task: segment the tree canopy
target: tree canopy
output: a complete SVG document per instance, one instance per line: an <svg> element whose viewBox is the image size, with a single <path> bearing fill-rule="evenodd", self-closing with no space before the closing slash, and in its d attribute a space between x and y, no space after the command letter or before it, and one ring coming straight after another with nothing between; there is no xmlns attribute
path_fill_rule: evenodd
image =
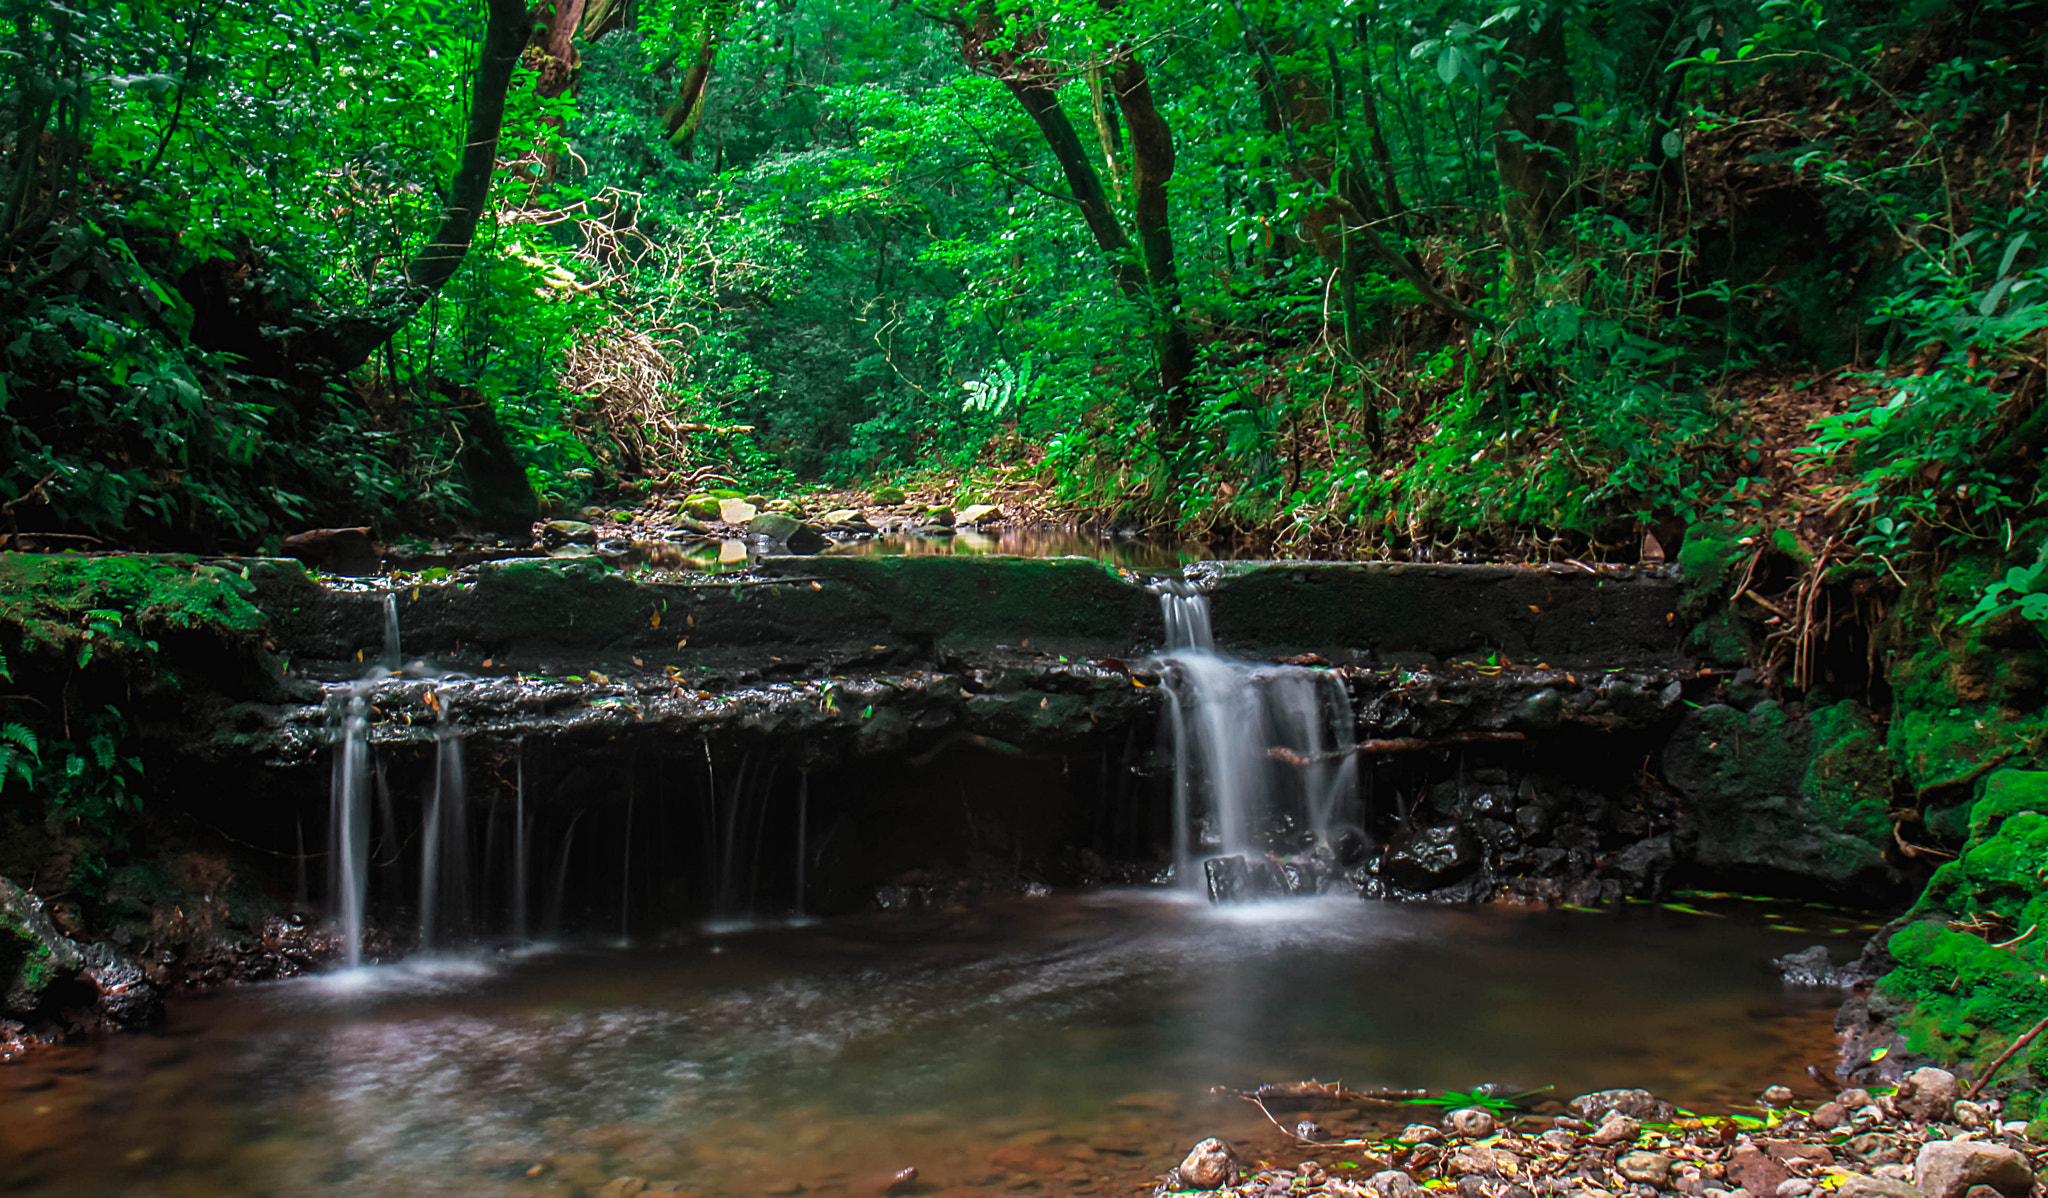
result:
<svg viewBox="0 0 2048 1198"><path fill-rule="evenodd" d="M2046 277L2040 197L2048 52L2044 5L2007 0L1399 1L542 0L158 3L10 0L1 152L0 493L6 528L62 540L255 547L317 523L519 521L568 507L619 483L866 481L909 472L1042 485L1073 509L1351 551L1441 546L1633 555L1645 530L1757 519L1878 556L1947 536L1990 538L2037 514Z"/></svg>

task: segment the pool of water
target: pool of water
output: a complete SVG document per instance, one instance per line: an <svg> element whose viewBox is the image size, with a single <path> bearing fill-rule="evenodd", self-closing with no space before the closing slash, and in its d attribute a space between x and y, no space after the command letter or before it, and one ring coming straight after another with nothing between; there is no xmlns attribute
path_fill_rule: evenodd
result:
<svg viewBox="0 0 2048 1198"><path fill-rule="evenodd" d="M1784 989L1768 959L1821 941L1850 956L1857 929L1847 918L1788 930L1783 914L1740 903L1718 917L1638 905L1597 912L1434 909L1328 899L1220 909L1152 893L1053 897L953 914L877 916L689 935L657 948L597 946L420 962L218 993L177 1003L162 1032L38 1054L0 1071L0 1192L39 1195L575 1195L630 1175L706 1196L875 1193L899 1169L920 1170L913 1194L1128 1194L1204 1135L1222 1134L1282 1155L1287 1143L1252 1105L1210 1089L1315 1078L1355 1087L1555 1086L1562 1098L1600 1086L1643 1085L1696 1108L1724 1109L1776 1081L1802 1089L1804 1065L1830 1061L1833 994ZM1316 1116L1337 1132L1358 1127L1365 1112L1337 1110Z"/></svg>

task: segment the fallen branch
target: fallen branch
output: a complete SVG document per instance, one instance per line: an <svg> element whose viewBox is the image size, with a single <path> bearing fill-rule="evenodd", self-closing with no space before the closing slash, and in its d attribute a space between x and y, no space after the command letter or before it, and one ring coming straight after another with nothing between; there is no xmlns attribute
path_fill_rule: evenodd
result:
<svg viewBox="0 0 2048 1198"><path fill-rule="evenodd" d="M1995 1059L1982 1075L1973 1083L1963 1097L1973 1101L2012 1057L2035 1040L2048 1026L2048 1018L2043 1018L2016 1040Z"/></svg>

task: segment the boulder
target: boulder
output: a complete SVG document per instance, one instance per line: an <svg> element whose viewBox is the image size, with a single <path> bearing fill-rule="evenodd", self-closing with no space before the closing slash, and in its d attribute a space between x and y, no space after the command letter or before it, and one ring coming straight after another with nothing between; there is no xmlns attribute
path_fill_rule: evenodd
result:
<svg viewBox="0 0 2048 1198"><path fill-rule="evenodd" d="M708 494L696 494L685 498L678 508L683 515L702 521L721 519L720 500Z"/></svg>
<svg viewBox="0 0 2048 1198"><path fill-rule="evenodd" d="M1004 518L1000 506L989 504L974 504L959 509L956 515L957 523L970 525L998 521Z"/></svg>
<svg viewBox="0 0 2048 1198"><path fill-rule="evenodd" d="M149 980L138 963L122 954L111 945L103 942L91 945L85 952L85 974L97 991L97 1009L106 1024L119 1030L133 1030L154 1026L162 1021L164 1013L161 994Z"/></svg>
<svg viewBox="0 0 2048 1198"><path fill-rule="evenodd" d="M573 544L595 546L597 539L595 528L588 522L573 520L555 520L542 525L540 543L543 548L550 550Z"/></svg>
<svg viewBox="0 0 2048 1198"><path fill-rule="evenodd" d="M738 525L748 524L759 514L757 508L747 500L736 498L721 499L719 506L719 518L728 523Z"/></svg>
<svg viewBox="0 0 2048 1198"><path fill-rule="evenodd" d="M1918 1189L1928 1198L1966 1198L1973 1186L1987 1186L2007 1198L2029 1198L2035 1178L2026 1158L2019 1152L2003 1145L1966 1140L1935 1140L1922 1147L1915 1162L1914 1175Z"/></svg>

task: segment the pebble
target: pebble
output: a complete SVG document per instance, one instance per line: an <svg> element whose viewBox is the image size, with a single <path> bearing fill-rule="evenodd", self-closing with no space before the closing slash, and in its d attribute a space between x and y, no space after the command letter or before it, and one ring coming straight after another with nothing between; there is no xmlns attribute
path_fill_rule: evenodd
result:
<svg viewBox="0 0 2048 1198"><path fill-rule="evenodd" d="M1987 1186L2008 1198L2027 1198L2033 1189L2034 1177L2025 1157L2018 1152L2002 1145L1962 1140L1939 1140L1929 1142L1921 1148L1914 1166L1914 1181L1927 1198L1966 1198L1972 1187Z"/></svg>
<svg viewBox="0 0 2048 1198"><path fill-rule="evenodd" d="M1768 1105L1777 1106L1792 1102L1795 1097L1794 1092L1788 1087L1781 1085L1773 1085L1763 1090L1760 1096L1761 1102Z"/></svg>
<svg viewBox="0 0 2048 1198"><path fill-rule="evenodd" d="M1179 1165L1180 1176L1187 1185L1197 1189L1213 1189L1228 1183L1235 1172L1230 1150L1221 1140L1212 1137L1196 1144Z"/></svg>
<svg viewBox="0 0 2048 1198"><path fill-rule="evenodd" d="M1492 1113L1482 1108L1463 1108L1449 1112L1443 1119L1444 1131L1469 1139L1479 1139L1493 1134L1497 1126L1497 1121Z"/></svg>
<svg viewBox="0 0 2048 1198"><path fill-rule="evenodd" d="M1674 1112L1670 1104L1662 1102L1644 1089L1614 1089L1589 1093L1572 1100L1567 1106L1573 1115L1591 1121L1604 1120L1610 1112L1616 1112L1637 1120L1659 1121L1669 1119Z"/></svg>
<svg viewBox="0 0 2048 1198"><path fill-rule="evenodd" d="M1365 1190L1375 1198L1419 1198L1422 1192L1409 1173L1397 1170L1385 1170L1374 1174L1366 1181Z"/></svg>
<svg viewBox="0 0 2048 1198"><path fill-rule="evenodd" d="M1410 1124L1401 1131L1397 1137L1401 1141L1409 1143L1440 1143L1443 1139L1441 1132L1434 1128L1421 1124Z"/></svg>
<svg viewBox="0 0 2048 1198"><path fill-rule="evenodd" d="M1639 1120L1615 1110L1609 1113L1605 1121L1588 1138L1591 1143L1605 1146L1634 1141L1641 1133L1641 1124Z"/></svg>
<svg viewBox="0 0 2048 1198"><path fill-rule="evenodd" d="M1803 1198L1815 1188L1815 1183L1809 1179L1801 1178L1789 1178L1778 1186L1775 1192L1776 1198Z"/></svg>
<svg viewBox="0 0 2048 1198"><path fill-rule="evenodd" d="M1847 1125L1850 1119L1848 1110L1838 1102L1827 1102L1816 1108L1810 1117L1813 1124L1824 1130L1833 1130Z"/></svg>
<svg viewBox="0 0 2048 1198"><path fill-rule="evenodd" d="M1616 1163L1616 1169L1624 1179L1635 1183L1661 1187L1666 1181L1674 1163L1673 1158L1658 1153L1645 1151L1634 1151L1622 1155Z"/></svg>
<svg viewBox="0 0 2048 1198"><path fill-rule="evenodd" d="M1924 1198L1922 1192L1908 1183L1894 1179L1862 1175L1851 1175L1837 1189L1838 1198Z"/></svg>
<svg viewBox="0 0 2048 1198"><path fill-rule="evenodd" d="M1988 1106L1975 1102L1966 1100L1958 1100L1953 1105L1950 1117L1957 1125L1967 1130L1983 1130L1992 1126L1993 1116Z"/></svg>

